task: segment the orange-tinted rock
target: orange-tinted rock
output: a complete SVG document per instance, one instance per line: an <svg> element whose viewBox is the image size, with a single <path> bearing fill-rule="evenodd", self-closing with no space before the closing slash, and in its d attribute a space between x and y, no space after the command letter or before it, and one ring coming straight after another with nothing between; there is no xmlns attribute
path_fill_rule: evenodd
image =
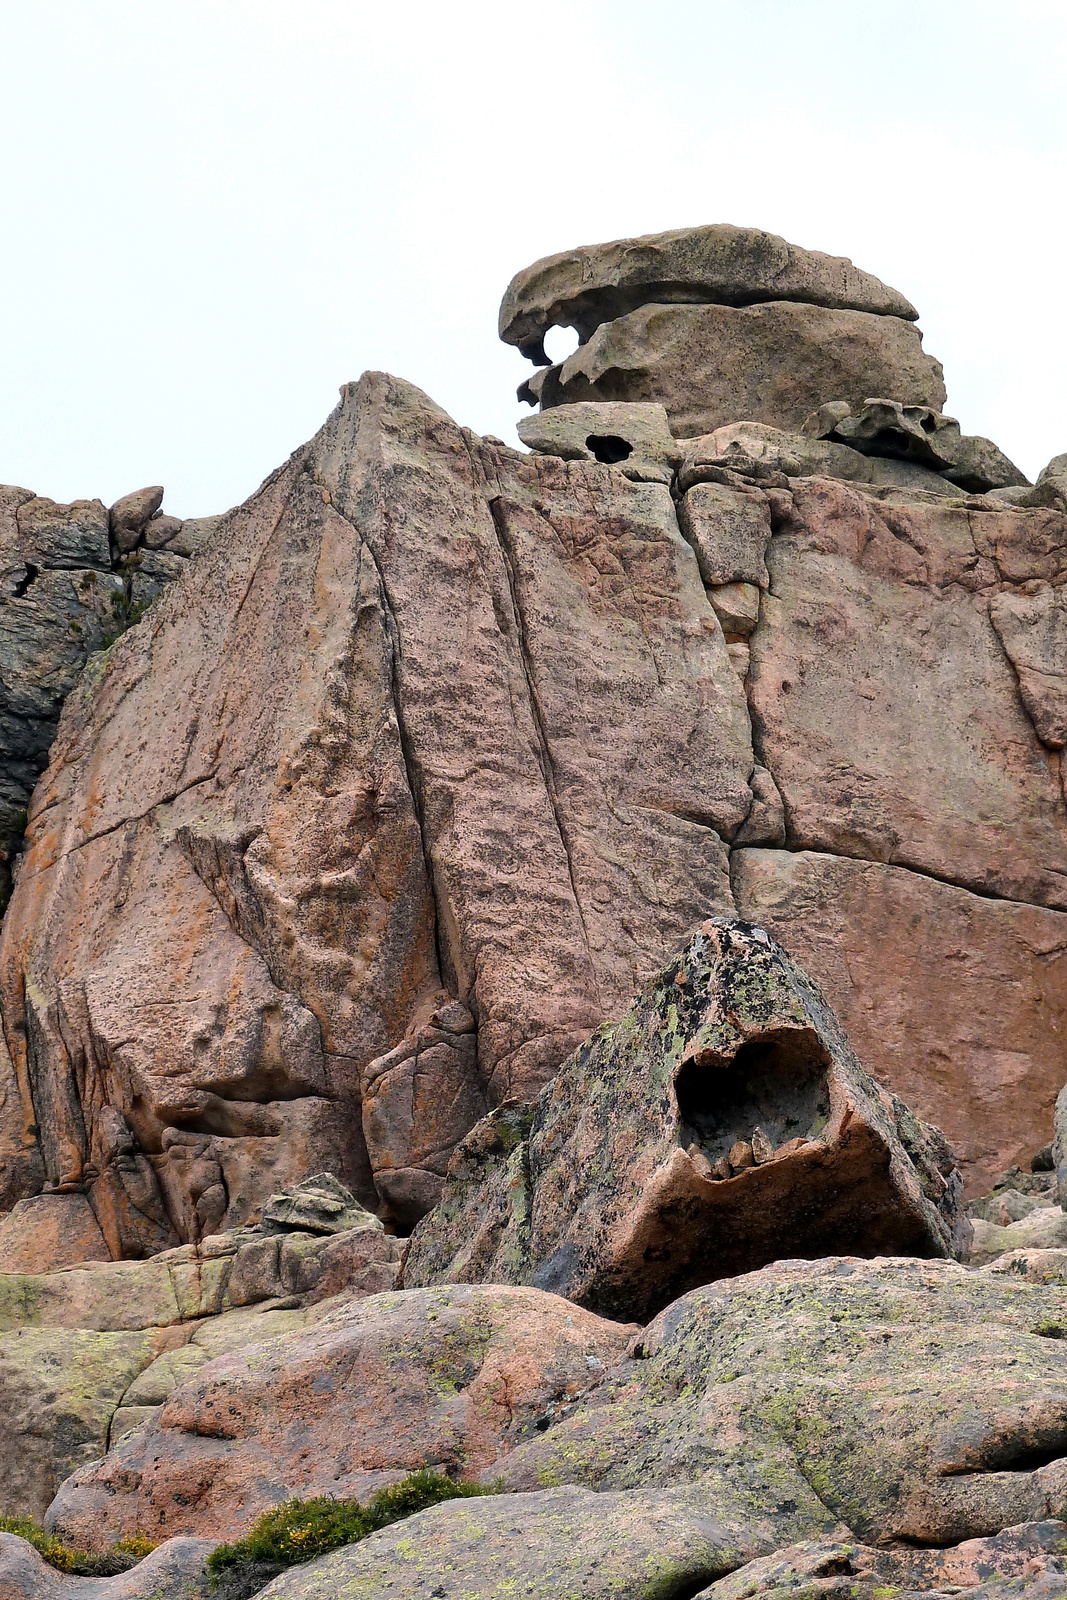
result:
<svg viewBox="0 0 1067 1600"><path fill-rule="evenodd" d="M83 1262L112 1260L112 1256L103 1232L87 1197L82 1194L63 1195L47 1194L21 1200L0 1222L0 1273L41 1273Z"/></svg>
<svg viewBox="0 0 1067 1600"><path fill-rule="evenodd" d="M859 1254L951 1255L966 1250L971 1232L960 1206L961 1182L941 1135L917 1121L867 1076L817 989L762 929L720 918L706 924L647 986L618 1025L603 1028L567 1062L524 1117L503 1109L473 1131L453 1158L441 1203L416 1229L402 1267L405 1286L461 1281L533 1283L607 1315L645 1319L692 1286L755 1268L778 1257Z"/></svg>
<svg viewBox="0 0 1067 1600"><path fill-rule="evenodd" d="M666 486L630 483L608 467L528 457L478 443L411 387L376 375L349 389L322 433L221 526L180 581L74 694L30 823L30 846L0 948L0 1000L13 1069L3 1125L14 1164L37 1126L47 1179L67 1187L103 1180L97 1122L121 1114L158 1184L162 1214L184 1240L248 1220L271 1192L326 1167L374 1202L361 1116L362 1096L387 1199L406 1220L430 1201L450 1146L486 1106L509 1094L532 1095L591 1026L624 1008L634 987L707 909L730 909L727 842L750 810L751 743L743 696ZM430 1087L400 1069L369 1069L427 1024L445 991L478 1021ZM153 1219L143 1184L134 1209Z"/></svg>
<svg viewBox="0 0 1067 1600"><path fill-rule="evenodd" d="M456 1287L374 1297L336 1310L313 1329L217 1359L174 1393L156 1426L125 1441L102 1461L69 1479L49 1512L49 1522L96 1549L135 1531L231 1536L245 1529L262 1511L292 1495L366 1496L426 1464L467 1477L489 1467L517 1440L537 1430L537 1420L574 1401L620 1358L636 1329L598 1318L564 1301L532 1289Z"/></svg>
<svg viewBox="0 0 1067 1600"><path fill-rule="evenodd" d="M761 761L773 774L786 807L789 846L903 865L987 895L1067 909L1067 817L1059 773L1020 700L1016 674L989 619L990 599L1005 587L1067 572L1067 520L1048 511L978 511L966 506L878 502L847 484L794 479L767 553L771 583L752 639L747 694L760 733Z"/></svg>
<svg viewBox="0 0 1067 1600"><path fill-rule="evenodd" d="M1054 1104L1063 1080L1067 1016L1067 915L1060 911L982 896L899 867L812 852L744 849L733 854L734 885L741 914L766 926L820 984L868 1071L894 1089L917 1114L941 1126L962 1166L969 1195L985 1193L995 1175L1016 1163L1023 1164L1052 1137Z"/></svg>

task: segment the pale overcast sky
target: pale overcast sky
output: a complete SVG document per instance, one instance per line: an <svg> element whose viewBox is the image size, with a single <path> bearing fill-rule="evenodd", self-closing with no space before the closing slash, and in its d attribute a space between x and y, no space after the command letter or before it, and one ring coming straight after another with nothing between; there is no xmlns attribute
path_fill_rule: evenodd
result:
<svg viewBox="0 0 1067 1600"><path fill-rule="evenodd" d="M950 410L968 431L989 434L1031 476L1067 445L1067 4L1062 0L898 0L890 7L825 0L493 0L375 0L0 0L0 189L3 358L0 364L0 478L60 499L116 496L151 481L167 485L166 508L182 516L209 513L241 500L327 417L340 383L376 366L417 382L464 424L513 440L524 361L495 339L497 303L511 273L542 255L577 244L714 220L761 226L806 246L846 255L905 292L919 306L926 347L945 363Z"/></svg>

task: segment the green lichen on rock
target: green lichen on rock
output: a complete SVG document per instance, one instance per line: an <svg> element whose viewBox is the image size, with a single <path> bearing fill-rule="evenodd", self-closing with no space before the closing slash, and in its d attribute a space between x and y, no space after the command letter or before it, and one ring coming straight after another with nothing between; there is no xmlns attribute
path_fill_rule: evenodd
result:
<svg viewBox="0 0 1067 1600"><path fill-rule="evenodd" d="M416 1228L401 1273L408 1287L451 1281L529 1283L611 1317L644 1319L696 1284L758 1267L777 1257L840 1253L954 1255L967 1245L971 1228L960 1207L961 1183L946 1142L864 1072L834 1014L810 979L762 929L732 919L714 918L698 929L686 946L649 981L620 1022L596 1030L541 1092L531 1111L503 1107L482 1121L454 1153L440 1204Z"/></svg>

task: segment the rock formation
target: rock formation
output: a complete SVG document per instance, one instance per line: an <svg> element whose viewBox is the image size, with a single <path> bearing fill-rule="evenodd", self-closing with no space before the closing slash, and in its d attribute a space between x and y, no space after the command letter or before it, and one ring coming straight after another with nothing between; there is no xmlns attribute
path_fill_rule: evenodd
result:
<svg viewBox="0 0 1067 1600"><path fill-rule="evenodd" d="M525 1116L506 1106L477 1127L455 1154L440 1205L417 1227L405 1259L403 1282L407 1287L449 1281L531 1283L610 1316L645 1320L695 1285L759 1267L779 1257L838 1254L952 1255L966 1252L971 1233L959 1210L960 1179L946 1144L867 1077L823 999L793 962L761 930L720 918L706 924L649 985L619 1024L599 1030L562 1069Z"/></svg>
<svg viewBox="0 0 1067 1600"><path fill-rule="evenodd" d="M186 557L210 532L217 518L184 523L160 512L163 489L142 490L119 501L110 513L98 500L62 505L14 486L0 486L0 914L10 891L10 866L18 850L32 790L48 759L62 705L90 655L110 644L182 569Z"/></svg>
<svg viewBox="0 0 1067 1600"><path fill-rule="evenodd" d="M1067 1005L1067 455L1029 484L992 441L962 434L906 299L865 272L755 230L714 226L570 251L519 273L501 307L501 335L542 367L547 329L574 326L579 350L525 384L524 453L463 430L411 385L374 372L346 388L326 425L238 509L190 524L164 514L158 485L105 507L0 489L0 851L14 881L0 944L0 1512L29 1511L98 1550L122 1534L179 1535L130 1574L82 1581L45 1569L26 1543L0 1534L0 1595L170 1600L206 1590L204 1538L233 1537L290 1494L367 1494L429 1464L501 1491L436 1507L277 1579L271 1594L603 1600L839 1593L1064 1594L1067 1493L1067 1110L1062 1032Z"/></svg>
<svg viewBox="0 0 1067 1600"><path fill-rule="evenodd" d="M414 1600L440 1583L465 1582L450 1594L498 1595L505 1578L543 1596L627 1595L652 1600L666 1571L682 1593L801 1539L884 1545L950 1547L1063 1515L1067 1502L1067 1289L1029 1283L1018 1272L972 1271L949 1261L788 1261L689 1293L641 1331L606 1321L538 1289L450 1286L332 1304L315 1325L215 1360L178 1387L156 1421L68 1480L49 1513L50 1524L98 1549L126 1530L237 1532L263 1507L291 1493L378 1486L423 1460L461 1465L504 1490L504 1497L437 1509L278 1581L274 1593L308 1596L396 1594ZM934 1588L940 1561L964 1569L967 1544L930 1553L915 1587ZM1039 1555L1042 1535L1032 1531L1016 1542ZM416 1566L398 1560L400 1534ZM658 1545L664 1568L646 1566Z"/></svg>
<svg viewBox="0 0 1067 1600"><path fill-rule="evenodd" d="M765 232L718 225L588 247L545 259L515 276L500 310L500 336L547 369L520 387L519 395L548 407L593 400L664 403L676 437L704 434L723 424L744 419L786 428L799 426L815 408L831 398L861 405L870 394L885 394L912 406L939 406L945 397L940 364L924 353L913 307L899 294L843 259L803 250ZM548 367L541 340L555 323L577 328L580 348L560 366Z"/></svg>

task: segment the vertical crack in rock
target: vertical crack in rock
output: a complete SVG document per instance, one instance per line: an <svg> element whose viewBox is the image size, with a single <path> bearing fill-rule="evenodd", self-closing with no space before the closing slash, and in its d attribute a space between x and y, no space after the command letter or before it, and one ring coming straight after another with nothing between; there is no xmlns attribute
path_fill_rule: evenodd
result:
<svg viewBox="0 0 1067 1600"><path fill-rule="evenodd" d="M497 535L509 589L517 647L527 688L530 713L538 736L537 759L544 778L545 788L565 858L577 913L582 925L592 982L597 1006L603 1005L596 963L593 959L588 928L575 874L572 843L560 809L555 767L547 728L538 695L515 573L507 523L506 504L502 496L495 496L487 502Z"/></svg>

